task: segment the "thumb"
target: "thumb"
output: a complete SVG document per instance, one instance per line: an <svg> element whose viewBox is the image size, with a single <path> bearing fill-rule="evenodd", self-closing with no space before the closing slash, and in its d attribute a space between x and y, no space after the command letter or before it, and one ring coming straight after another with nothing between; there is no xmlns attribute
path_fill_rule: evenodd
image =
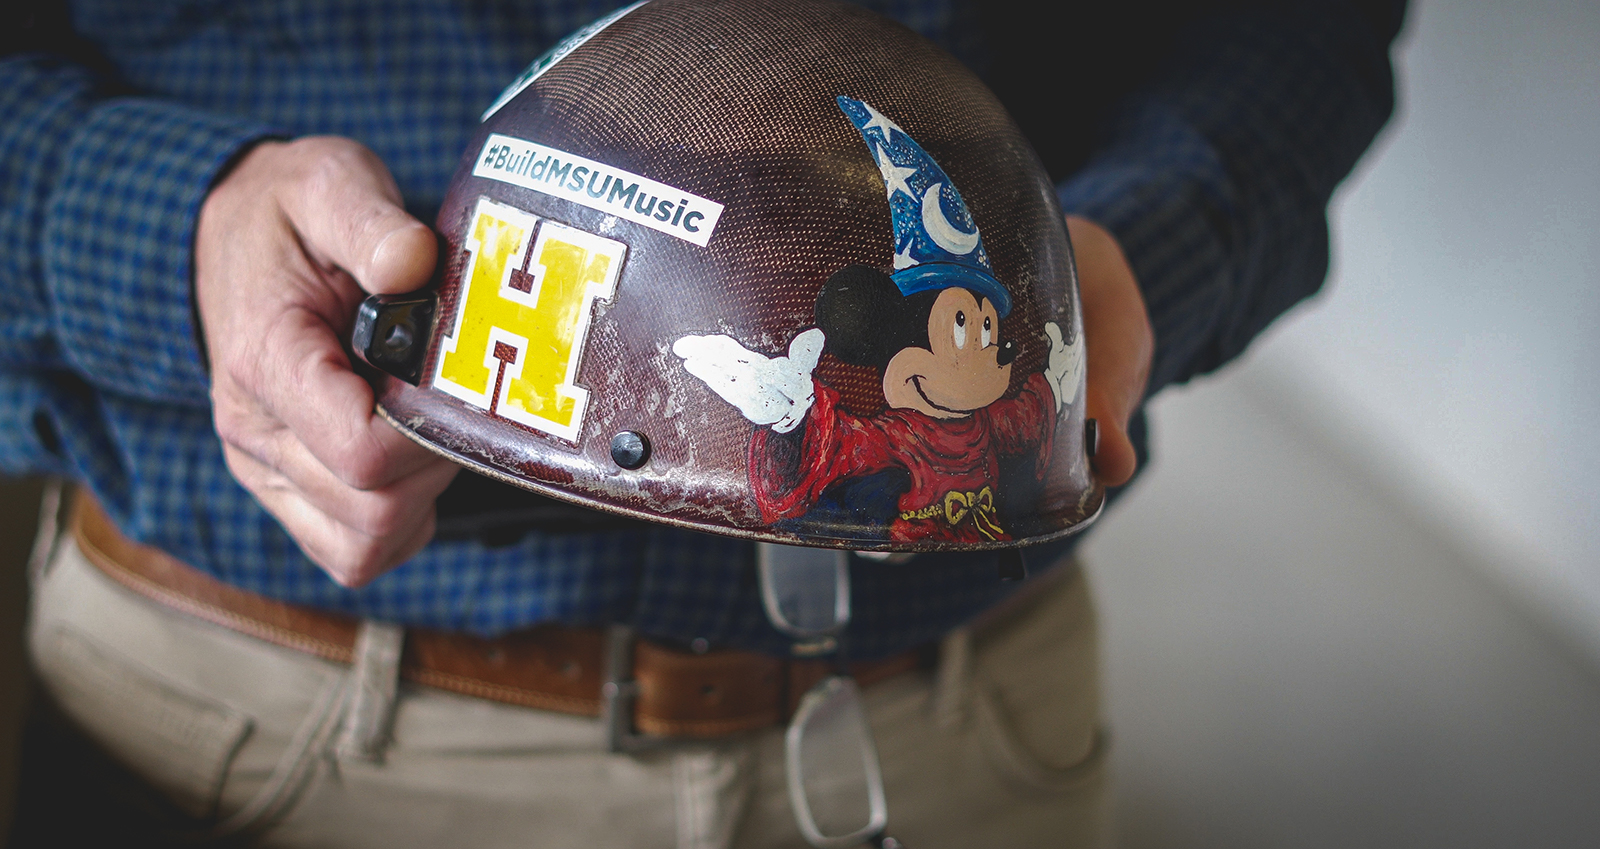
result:
<svg viewBox="0 0 1600 849"><path fill-rule="evenodd" d="M387 213L387 218L397 218L391 214L397 210L404 220L393 222L397 225L388 229L372 249L365 273L352 273L364 290L374 294L398 294L412 291L426 284L432 276L437 256L437 240L431 228L396 207ZM384 229L380 224L375 230Z"/></svg>
<svg viewBox="0 0 1600 849"><path fill-rule="evenodd" d="M1098 421L1098 449L1092 458L1095 474L1106 486L1119 486L1132 478L1137 466L1137 456L1132 442L1127 433L1127 427L1123 405L1112 401L1101 387L1092 385L1086 391L1085 416Z"/></svg>
<svg viewBox="0 0 1600 849"><path fill-rule="evenodd" d="M291 157L299 179L290 182L280 201L312 258L345 270L364 290L376 294L396 294L411 291L429 282L436 260L437 244L431 229L402 209L400 193L388 169L376 155L355 141L334 137L312 137L294 141L283 153Z"/></svg>
<svg viewBox="0 0 1600 849"><path fill-rule="evenodd" d="M815 369L825 343L825 337L821 328L813 328L798 335L791 341L788 354L791 366L799 371L809 374Z"/></svg>
<svg viewBox="0 0 1600 849"><path fill-rule="evenodd" d="M1092 461L1097 478L1107 486L1119 486L1132 478L1138 460L1127 432L1128 423L1143 398L1153 355L1154 339L1144 302L1131 268L1119 245L1109 232L1088 220L1068 215L1067 222L1078 267L1083 323L1083 341L1086 369L1086 416L1099 420L1099 448Z"/></svg>

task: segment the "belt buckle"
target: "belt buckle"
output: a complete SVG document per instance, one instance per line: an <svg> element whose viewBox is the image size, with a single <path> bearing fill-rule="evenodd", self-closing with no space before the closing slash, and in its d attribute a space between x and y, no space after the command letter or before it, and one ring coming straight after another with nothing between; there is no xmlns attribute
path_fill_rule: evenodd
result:
<svg viewBox="0 0 1600 849"><path fill-rule="evenodd" d="M613 753L633 753L662 747L675 742L673 738L640 734L634 726L634 711L638 695L638 685L633 676L636 630L631 626L613 623L607 627L605 638L604 682L601 689L602 708L600 717L605 728L607 749Z"/></svg>

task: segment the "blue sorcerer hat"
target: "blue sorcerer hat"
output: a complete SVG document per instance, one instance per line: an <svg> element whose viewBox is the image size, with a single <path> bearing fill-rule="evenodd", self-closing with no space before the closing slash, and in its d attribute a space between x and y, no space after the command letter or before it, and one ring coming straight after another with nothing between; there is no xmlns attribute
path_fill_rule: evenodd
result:
<svg viewBox="0 0 1600 849"><path fill-rule="evenodd" d="M863 137L881 173L890 204L894 234L894 270L890 276L904 295L953 287L967 288L992 302L1001 318L1011 310L1010 294L994 276L979 230L955 185L936 162L910 135L867 103L840 95L836 102Z"/></svg>

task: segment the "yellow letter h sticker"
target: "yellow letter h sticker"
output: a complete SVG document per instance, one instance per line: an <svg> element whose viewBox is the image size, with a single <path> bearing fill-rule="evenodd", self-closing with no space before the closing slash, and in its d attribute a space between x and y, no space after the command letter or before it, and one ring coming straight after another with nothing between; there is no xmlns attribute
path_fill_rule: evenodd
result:
<svg viewBox="0 0 1600 849"><path fill-rule="evenodd" d="M465 247L471 256L462 276L451 333L445 339L433 383L436 388L498 416L573 442L577 441L589 392L576 384L576 375L589 328L594 300L610 300L626 253L625 244L561 225L482 197L474 210Z"/></svg>

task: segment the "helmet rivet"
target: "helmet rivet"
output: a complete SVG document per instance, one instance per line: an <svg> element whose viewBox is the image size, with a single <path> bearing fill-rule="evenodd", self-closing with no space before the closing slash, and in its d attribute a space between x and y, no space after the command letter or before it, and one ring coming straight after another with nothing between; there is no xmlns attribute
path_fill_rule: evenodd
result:
<svg viewBox="0 0 1600 849"><path fill-rule="evenodd" d="M632 470L640 468L648 461L651 452L649 440L642 434L632 431L624 431L615 435L611 441L610 448L612 458L617 465L625 469Z"/></svg>

